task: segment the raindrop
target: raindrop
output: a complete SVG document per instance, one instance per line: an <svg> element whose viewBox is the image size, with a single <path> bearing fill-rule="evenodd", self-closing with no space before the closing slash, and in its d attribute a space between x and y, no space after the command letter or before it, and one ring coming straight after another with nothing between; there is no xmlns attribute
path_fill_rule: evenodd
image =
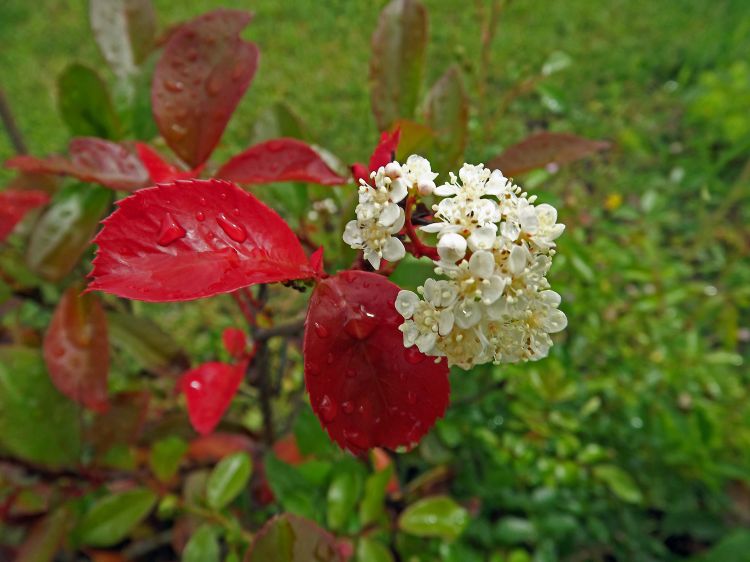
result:
<svg viewBox="0 0 750 562"><path fill-rule="evenodd" d="M342 407L343 411L347 414L352 414L354 410L354 406L352 402L348 401L346 401L342 403Z"/></svg>
<svg viewBox="0 0 750 562"><path fill-rule="evenodd" d="M240 215L240 211L239 208L235 207L232 212L233 215L238 216Z"/></svg>
<svg viewBox="0 0 750 562"><path fill-rule="evenodd" d="M328 395L324 395L319 405L319 410L320 414L324 421L330 423L335 419L337 412L336 404L332 401Z"/></svg>
<svg viewBox="0 0 750 562"><path fill-rule="evenodd" d="M410 404L414 405L417 401L417 397L415 393L413 391L409 391L407 394L407 400Z"/></svg>
<svg viewBox="0 0 750 562"><path fill-rule="evenodd" d="M184 137L187 133L187 129L184 127L176 123L171 125L170 130L173 136L178 139Z"/></svg>
<svg viewBox="0 0 750 562"><path fill-rule="evenodd" d="M306 366L306 373L314 377L320 375L320 371L315 365L311 364L310 364Z"/></svg>
<svg viewBox="0 0 750 562"><path fill-rule="evenodd" d="M236 242L241 243L245 241L247 237L247 233L243 227L231 221L222 213L217 218L217 222L226 235Z"/></svg>
<svg viewBox="0 0 750 562"><path fill-rule="evenodd" d="M205 215L204 213L199 211L199 212L196 213L196 218L199 222L203 222L205 219Z"/></svg>
<svg viewBox="0 0 750 562"><path fill-rule="evenodd" d="M370 442L368 436L358 431L354 430L344 430L344 436L347 441L356 447L362 449L368 449L370 446Z"/></svg>
<svg viewBox="0 0 750 562"><path fill-rule="evenodd" d="M222 200L226 200L227 198L227 194L226 192L222 192L220 195L220 197Z"/></svg>
<svg viewBox="0 0 750 562"><path fill-rule="evenodd" d="M424 360L426 356L420 352L416 345L405 349L405 357L408 363L413 364L419 364Z"/></svg>
<svg viewBox="0 0 750 562"><path fill-rule="evenodd" d="M164 83L165 88L170 91L175 93L180 92L184 89L184 85L181 81L173 80L166 80Z"/></svg>
<svg viewBox="0 0 750 562"><path fill-rule="evenodd" d="M202 390L202 384L198 381L191 381L189 385L190 388L194 390L198 391Z"/></svg>
<svg viewBox="0 0 750 562"><path fill-rule="evenodd" d="M232 71L231 77L233 80L237 80L242 76L245 66L242 62L238 62L234 67Z"/></svg>
<svg viewBox="0 0 750 562"><path fill-rule="evenodd" d="M321 338L325 338L329 336L329 332L327 328L318 322L314 322L314 330L317 335Z"/></svg>
<svg viewBox="0 0 750 562"><path fill-rule="evenodd" d="M160 232L157 242L159 245L166 246L184 237L186 233L185 229L181 227L170 213L167 213L162 220Z"/></svg>
<svg viewBox="0 0 750 562"><path fill-rule="evenodd" d="M369 337L376 328L378 323L375 315L369 312L361 306L361 310L353 314L346 322L344 328L347 334L356 339L363 340Z"/></svg>
<svg viewBox="0 0 750 562"><path fill-rule="evenodd" d="M215 96L220 93L222 84L220 75L214 75L209 78L206 84L206 89L207 93L211 96Z"/></svg>

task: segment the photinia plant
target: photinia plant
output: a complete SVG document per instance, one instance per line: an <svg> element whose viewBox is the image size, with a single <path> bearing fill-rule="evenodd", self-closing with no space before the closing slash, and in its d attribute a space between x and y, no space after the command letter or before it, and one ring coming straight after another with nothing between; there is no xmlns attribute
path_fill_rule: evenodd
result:
<svg viewBox="0 0 750 562"><path fill-rule="evenodd" d="M130 88L150 57L154 70L146 100L154 121L145 127L142 116L124 124L96 72L76 64L61 79L61 110L74 134L66 155L12 157L5 164L33 182L54 176L69 178L60 190L13 188L0 193L0 243L32 208L47 206L33 228L25 260L31 274L63 286L42 340L46 393L62 419L72 419L66 399L91 411L97 427L89 452L95 462L111 462L110 440L132 445L141 434L151 401L147 392L128 390L110 393L109 342L115 338L138 356L148 372L167 377L169 389L183 395L192 427L201 435L189 445L174 435L157 442L149 449L148 466L162 488L174 480L182 459L220 461L212 474L210 508L220 512L249 481L256 449L238 434L214 432L245 384L258 390L264 444L275 453L262 459L258 473L276 470L294 482L296 472L284 472L313 451L300 451L295 441L276 441L280 425L273 412L272 362L283 354L271 341L283 335L302 355L303 377L312 410L332 441L365 463L372 453L376 470L365 485L359 469L346 464L331 476L329 524L343 531L359 485L380 499L360 514L363 524L377 524L386 492L400 493L388 452L411 450L449 407L449 368L542 359L548 354L552 334L565 328L567 320L546 277L562 229L553 206L540 204L508 178L527 170L574 161L606 148L605 143L543 131L510 148L485 166L463 163L468 131L468 99L459 67L452 67L421 97L427 33L427 11L417 0L394 0L383 11L374 35L370 73L373 111L381 136L367 163L353 163L348 170L324 149L295 137L292 113L277 113L276 131L219 164L211 160L228 123L259 68L259 47L240 36L253 15L239 10L216 10L176 27L157 39L151 5L145 0L91 2L91 21L104 56ZM194 364L154 324L134 315L130 300L160 303L189 301L229 294L247 326L227 328L222 335L226 355ZM79 543L104 548L120 541L155 507L155 493L139 482L96 500L76 530ZM287 516L268 522L248 556L254 561L293 531L323 549L326 561L348 558L352 551L301 519ZM412 293L388 279L407 256L426 261L433 274ZM278 301L309 293L306 313L277 322L281 306L271 307L270 284ZM212 551L218 539L211 525L196 529L184 552ZM256 486L261 504L286 495L283 485L264 477ZM446 511L462 530L467 512L447 498L435 497L434 508ZM94 89L100 123L73 89L84 83ZM60 510L45 518L58 546L66 532ZM401 519L403 528L420 537L420 518L427 503ZM109 533L96 522L105 513L123 513L117 532ZM271 205L292 194L301 197L301 213L292 217L284 205ZM364 536L358 547L369 553L386 549L376 538ZM98 246L89 272L84 260L91 242ZM139 108L145 97L131 90L133 108ZM169 513L171 496L164 494L159 508ZM19 446L34 461L48 457ZM207 486L191 481L185 490ZM32 356L18 359L37 367Z"/></svg>

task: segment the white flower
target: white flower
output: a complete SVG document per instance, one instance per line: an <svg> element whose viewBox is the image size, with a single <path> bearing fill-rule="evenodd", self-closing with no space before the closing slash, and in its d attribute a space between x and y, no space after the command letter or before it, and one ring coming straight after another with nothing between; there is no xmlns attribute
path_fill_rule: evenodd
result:
<svg viewBox="0 0 750 562"><path fill-rule="evenodd" d="M437 246L437 251L442 261L449 263L454 263L462 259L466 253L467 245L467 239L456 233L445 233L439 240Z"/></svg>
<svg viewBox="0 0 750 562"><path fill-rule="evenodd" d="M420 195L424 196L432 194L436 188L434 180L439 174L432 172L430 162L426 159L418 155L410 155L402 168L404 177L409 186L415 186Z"/></svg>

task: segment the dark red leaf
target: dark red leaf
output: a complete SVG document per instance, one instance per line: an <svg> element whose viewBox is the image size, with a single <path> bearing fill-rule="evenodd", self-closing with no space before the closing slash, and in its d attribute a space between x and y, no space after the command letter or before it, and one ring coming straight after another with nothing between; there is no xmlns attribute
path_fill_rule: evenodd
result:
<svg viewBox="0 0 750 562"><path fill-rule="evenodd" d="M48 194L42 191L34 190L22 190L10 189L0 193L0 243L6 238L29 211L35 208L45 204L50 200Z"/></svg>
<svg viewBox="0 0 750 562"><path fill-rule="evenodd" d="M136 143L136 150L153 183L161 183L173 181L179 179L188 179L198 177L203 168L203 164L194 170L181 170L164 160L156 151L146 144L140 143Z"/></svg>
<svg viewBox="0 0 750 562"><path fill-rule="evenodd" d="M187 456L192 460L202 463L210 462L214 463L231 454L239 452L247 452L252 453L256 451L256 447L253 441L245 435L234 433L217 432L209 435L203 435L192 440L189 445Z"/></svg>
<svg viewBox="0 0 750 562"><path fill-rule="evenodd" d="M249 285L315 277L316 273L293 232L277 213L234 184L219 180L182 180L141 190L118 202L119 208L103 222L104 226L94 241L99 247L94 261L89 290L101 290L127 298L156 302L183 301L229 292Z"/></svg>
<svg viewBox="0 0 750 562"><path fill-rule="evenodd" d="M376 171L381 167L395 160L395 156L401 136L401 129L397 127L393 132L382 132L380 140L369 161L369 172Z"/></svg>
<svg viewBox="0 0 750 562"><path fill-rule="evenodd" d="M450 392L447 363L442 359L437 363L414 348L404 348L402 334L397 327L404 322L394 306L399 287L378 274L360 271L345 271L320 282L310 300L304 340L305 380L313 409L332 438L343 447L357 453L378 446L392 449L417 442L431 427L447 406Z"/></svg>
<svg viewBox="0 0 750 562"><path fill-rule="evenodd" d="M73 400L94 411L103 412L109 408L107 381L109 366L109 347L106 318L102 305L96 295L81 295L78 286L72 286L63 295L54 313L44 339L44 358L52 381L61 392Z"/></svg>
<svg viewBox="0 0 750 562"><path fill-rule="evenodd" d="M509 177L552 164L563 165L592 155L609 148L611 144L605 141L587 139L568 133L541 132L530 136L521 142L510 147L487 164L488 168L501 170L505 176Z"/></svg>
<svg viewBox="0 0 750 562"><path fill-rule="evenodd" d="M254 540L246 554L244 562L309 562L314 560L318 562L344 562L337 548L335 538L312 521L289 513L285 513L268 520L255 536Z"/></svg>
<svg viewBox="0 0 750 562"><path fill-rule="evenodd" d="M223 343L225 348L230 355L235 358L241 357L245 352L247 348L247 339L245 334L242 330L235 328L226 328L222 334Z"/></svg>
<svg viewBox="0 0 750 562"><path fill-rule="evenodd" d="M180 380L180 387L186 396L190 420L194 429L202 435L208 434L214 429L229 406L242 380L245 368L244 364L232 365L216 362L207 362L185 373Z"/></svg>
<svg viewBox="0 0 750 562"><path fill-rule="evenodd" d="M340 176L330 168L316 151L304 142L290 138L279 138L260 143L235 156L222 166L216 174L217 177L245 184L257 184L290 181L300 181L328 185L338 185L347 183L346 179Z"/></svg>
<svg viewBox="0 0 750 562"><path fill-rule="evenodd" d="M97 454L106 453L112 446L126 444L130 445L136 442L140 436L147 418L151 394L147 391L128 391L112 395L109 400L110 407L107 412L96 417L95 422L89 426L86 435L86 442L92 445Z"/></svg>
<svg viewBox="0 0 750 562"><path fill-rule="evenodd" d="M217 10L201 16L182 26L172 33L156 66L152 88L152 107L159 131L175 153L193 168L207 160L221 137L227 123L254 76L258 65L259 51L255 44L241 39L240 33L252 19L251 13L235 10Z"/></svg>
<svg viewBox="0 0 750 562"><path fill-rule="evenodd" d="M6 167L29 173L37 173L69 175L86 182L97 183L113 189L132 190L145 186L148 181L148 173L137 156L131 153L122 145L109 141L92 137L79 137L71 140L68 150L69 156L52 155L45 158L22 155L11 158L5 163Z"/></svg>
<svg viewBox="0 0 750 562"><path fill-rule="evenodd" d="M361 179L368 183L369 179L369 171L367 167L363 164L359 163L354 163L351 167L352 176L357 186L359 186Z"/></svg>

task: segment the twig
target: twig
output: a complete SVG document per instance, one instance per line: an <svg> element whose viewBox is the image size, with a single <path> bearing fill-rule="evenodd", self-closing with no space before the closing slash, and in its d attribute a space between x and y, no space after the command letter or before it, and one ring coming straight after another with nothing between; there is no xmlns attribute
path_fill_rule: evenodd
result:
<svg viewBox="0 0 750 562"><path fill-rule="evenodd" d="M13 116L8 102L2 89L0 89L0 118L2 121L7 134L12 145L18 154L27 154L27 148L22 135Z"/></svg>
<svg viewBox="0 0 750 562"><path fill-rule="evenodd" d="M436 248L425 244L421 241L416 231L412 222L412 212L416 200L415 196L410 194L405 205L405 232L411 242L409 249L414 256L418 258L424 256L434 260L439 258Z"/></svg>
<svg viewBox="0 0 750 562"><path fill-rule="evenodd" d="M253 339L257 342L265 342L273 337L282 336L295 336L300 334L304 328L305 319L302 318L286 324L270 327L272 328L260 329L256 329L253 335Z"/></svg>

